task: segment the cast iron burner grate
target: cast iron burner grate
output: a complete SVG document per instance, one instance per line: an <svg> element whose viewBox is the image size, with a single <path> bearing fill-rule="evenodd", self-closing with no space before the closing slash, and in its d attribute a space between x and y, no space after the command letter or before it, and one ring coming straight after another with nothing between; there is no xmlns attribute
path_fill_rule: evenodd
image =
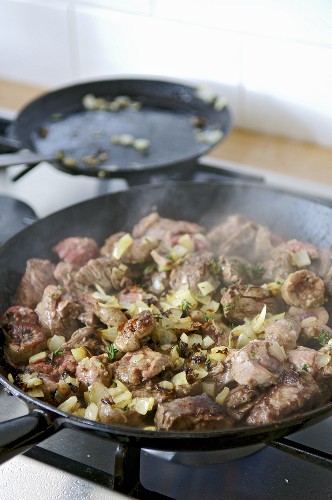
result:
<svg viewBox="0 0 332 500"><path fill-rule="evenodd" d="M294 498L298 495L313 500L324 498L332 498L331 483L332 453L332 444L328 437L332 430L332 417L303 431L297 432L289 438L283 438L266 446L253 454L237 459L227 460L221 452L179 453L163 453L135 448L123 448L107 440L75 430L64 430L64 438L54 436L27 452L27 456L71 473L78 477L104 486L133 498L144 499L157 499L195 500L221 498L232 500L239 498L251 498L248 493L254 489L256 499L281 498Z"/></svg>

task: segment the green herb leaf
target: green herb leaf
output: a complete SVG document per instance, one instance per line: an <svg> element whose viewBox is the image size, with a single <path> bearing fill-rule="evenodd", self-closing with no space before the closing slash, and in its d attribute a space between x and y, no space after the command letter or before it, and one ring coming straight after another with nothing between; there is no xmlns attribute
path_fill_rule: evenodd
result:
<svg viewBox="0 0 332 500"><path fill-rule="evenodd" d="M114 359L118 351L118 349L113 345L115 344L111 344L111 345L107 347L106 351L108 355L108 360L111 361Z"/></svg>
<svg viewBox="0 0 332 500"><path fill-rule="evenodd" d="M190 302L185 299L183 299L181 304L181 308L184 312L188 312L191 309L192 305Z"/></svg>
<svg viewBox="0 0 332 500"><path fill-rule="evenodd" d="M330 339L330 335L328 331L324 330L322 330L317 337L319 342L322 346L326 346Z"/></svg>

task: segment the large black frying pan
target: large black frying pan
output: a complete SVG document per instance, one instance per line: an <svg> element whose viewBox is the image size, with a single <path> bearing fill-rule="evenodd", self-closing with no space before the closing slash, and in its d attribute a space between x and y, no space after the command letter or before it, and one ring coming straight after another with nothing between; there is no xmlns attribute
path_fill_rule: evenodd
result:
<svg viewBox="0 0 332 500"><path fill-rule="evenodd" d="M116 177L127 178L139 172L148 170L150 174L161 169L188 169L195 159L206 153L229 133L231 128L231 115L228 107L222 104L220 97L204 93L198 88L182 84L165 81L134 79L116 79L103 81L93 81L65 87L45 94L35 100L22 109L13 125L13 139L6 139L6 145L29 150L0 156L0 168L15 164L35 164L44 159L49 160L59 169L68 173L104 177ZM92 110L83 106L82 101L89 94L112 102L120 96L128 96L132 103L138 103L141 108L135 111L132 106L122 107L118 111ZM145 151L138 151L135 147L112 143L112 137L125 134L149 140L151 146ZM97 166L91 166L88 157L99 160ZM62 160L55 159L60 151L65 155ZM108 159L103 160L104 153Z"/></svg>
<svg viewBox="0 0 332 500"><path fill-rule="evenodd" d="M324 205L296 196L262 186L226 183L169 182L162 185L139 186L129 190L93 199L63 210L35 223L15 236L0 248L0 315L8 307L24 270L26 260L31 257L55 258L50 249L59 240L72 235L94 237L100 244L109 234L122 230L131 230L134 223L152 210L158 210L163 217L182 218L210 225L217 222L220 217L228 213L242 212L289 238L298 238L323 247L332 247L332 209ZM3 460L27 449L61 428L85 429L124 445L163 450L212 450L242 447L272 441L295 431L306 425L314 423L332 413L332 403L325 406L273 424L205 432L160 432L96 423L64 413L45 403L29 396L8 382L6 365L2 359L0 381L10 393L24 401L31 410L28 415L0 425L0 449Z"/></svg>

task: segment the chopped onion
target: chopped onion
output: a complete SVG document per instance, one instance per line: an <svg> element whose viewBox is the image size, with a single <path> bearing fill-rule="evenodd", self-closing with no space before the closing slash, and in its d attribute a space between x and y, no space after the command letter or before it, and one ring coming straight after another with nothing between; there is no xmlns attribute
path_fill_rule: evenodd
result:
<svg viewBox="0 0 332 500"><path fill-rule="evenodd" d="M178 346L173 346L172 351L171 349L171 354L172 362L174 363L178 360L180 356L179 355L179 350Z"/></svg>
<svg viewBox="0 0 332 500"><path fill-rule="evenodd" d="M302 249L294 253L293 252L291 256L292 264L300 268L308 266L311 264L311 260L308 253L306 249Z"/></svg>
<svg viewBox="0 0 332 500"><path fill-rule="evenodd" d="M114 403L115 403L114 406L118 408L122 409L129 405L132 400L132 396L130 392L129 391L125 391L127 392L122 393L117 396L113 397Z"/></svg>
<svg viewBox="0 0 332 500"><path fill-rule="evenodd" d="M257 337L252 328L250 323L245 323L234 328L230 333L229 340L229 348L235 348L239 349L247 345L251 340L255 340Z"/></svg>
<svg viewBox="0 0 332 500"><path fill-rule="evenodd" d="M227 98L224 96L217 96L214 102L214 108L218 111L222 111L227 104L228 102Z"/></svg>
<svg viewBox="0 0 332 500"><path fill-rule="evenodd" d="M44 396L44 392L40 389L32 389L34 390L27 391L27 394L32 397L41 398L45 397Z"/></svg>
<svg viewBox="0 0 332 500"><path fill-rule="evenodd" d="M304 328L309 326L317 322L317 317L313 316L305 318L301 322L301 327Z"/></svg>
<svg viewBox="0 0 332 500"><path fill-rule="evenodd" d="M218 346L211 348L211 350L209 354L208 353L208 358L212 360L217 362L224 361L228 355L229 353L229 351L227 347L223 346Z"/></svg>
<svg viewBox="0 0 332 500"><path fill-rule="evenodd" d="M190 334L188 337L188 347L191 348L192 348L194 344L197 344L202 346L203 342L202 337L202 335L198 334Z"/></svg>
<svg viewBox="0 0 332 500"><path fill-rule="evenodd" d="M152 410L154 406L154 398L152 397L136 397L138 398L134 398L133 403L134 408L138 413L142 415L146 415L148 411Z"/></svg>
<svg viewBox="0 0 332 500"><path fill-rule="evenodd" d="M182 333L180 337L180 340L184 343L188 344L189 340L188 335L186 333Z"/></svg>
<svg viewBox="0 0 332 500"><path fill-rule="evenodd" d="M145 151L148 149L150 145L150 141L148 139L144 138L136 138L133 143L134 148L140 151Z"/></svg>
<svg viewBox="0 0 332 500"><path fill-rule="evenodd" d="M77 379L70 376L67 376L65 380L66 383L69 384L74 385L72 386L78 387L79 385L79 381Z"/></svg>
<svg viewBox="0 0 332 500"><path fill-rule="evenodd" d="M88 387L87 402L89 403L93 403L97 404L103 399L108 399L109 397L109 391L107 387L103 384L100 382L95 382Z"/></svg>
<svg viewBox="0 0 332 500"><path fill-rule="evenodd" d="M75 361L79 362L83 360L85 358L89 357L89 354L85 347L77 347L79 348L75 348L71 349L71 352L75 360Z"/></svg>
<svg viewBox="0 0 332 500"><path fill-rule="evenodd" d="M116 387L111 388L110 387L109 392L115 404L114 406L118 408L125 408L132 400L132 394L127 388L120 380L116 379L114 382L116 383Z"/></svg>
<svg viewBox="0 0 332 500"><path fill-rule="evenodd" d="M69 413L73 412L76 408L76 406L78 402L78 400L76 396L72 396L68 398L68 399L58 406L58 409L61 411Z"/></svg>
<svg viewBox="0 0 332 500"><path fill-rule="evenodd" d="M180 245L184 247L190 252L194 252L195 248L195 244L193 240L189 234L184 234L178 240Z"/></svg>
<svg viewBox="0 0 332 500"><path fill-rule="evenodd" d="M265 303L260 314L254 317L254 318L251 322L251 326L254 333L260 333L265 330L264 329L263 324L265 320L266 314L266 306Z"/></svg>
<svg viewBox="0 0 332 500"><path fill-rule="evenodd" d="M202 379L206 377L209 373L206 369L201 367L198 367L194 369L193 372L197 378L198 379Z"/></svg>
<svg viewBox="0 0 332 500"><path fill-rule="evenodd" d="M223 138L224 134L222 130L214 129L212 130L207 130L196 132L195 136L195 140L200 143L213 144L217 143L218 142Z"/></svg>
<svg viewBox="0 0 332 500"><path fill-rule="evenodd" d="M224 402L230 391L231 390L227 387L223 387L225 388L216 396L215 401L220 405L222 405Z"/></svg>
<svg viewBox="0 0 332 500"><path fill-rule="evenodd" d="M197 301L196 299L191 292L188 287L188 285L185 285L172 293L168 294L166 298L169 304L173 307L177 307L181 309L184 302L190 306L189 309L191 310L196 309L197 305Z"/></svg>
<svg viewBox="0 0 332 500"><path fill-rule="evenodd" d="M215 314L218 310L221 304L213 300L207 304L203 305L201 309L203 312L211 314Z"/></svg>
<svg viewBox="0 0 332 500"><path fill-rule="evenodd" d="M158 384L160 388L167 390L173 390L174 388L174 386L172 382L168 381L165 380L165 381L158 382L160 383Z"/></svg>
<svg viewBox="0 0 332 500"><path fill-rule="evenodd" d="M330 354L326 353L318 353L318 354L315 361L316 366L320 369L326 366L331 362L331 358Z"/></svg>
<svg viewBox="0 0 332 500"><path fill-rule="evenodd" d="M64 336L54 335L47 341L47 343L48 349L52 352L54 352L61 348L65 341L66 340Z"/></svg>
<svg viewBox="0 0 332 500"><path fill-rule="evenodd" d="M198 86L196 89L195 94L197 98L202 100L203 101L208 104L213 104L211 103L215 100L216 96L215 92L211 89L207 87L203 86Z"/></svg>
<svg viewBox="0 0 332 500"><path fill-rule="evenodd" d="M117 335L117 327L115 326L113 327L109 327L106 329L101 330L99 331L103 339L112 343L114 343L115 339Z"/></svg>
<svg viewBox="0 0 332 500"><path fill-rule="evenodd" d="M159 342L162 346L165 345L170 345L174 344L177 340L177 336L175 334L171 329L157 328L156 332Z"/></svg>
<svg viewBox="0 0 332 500"><path fill-rule="evenodd" d="M203 381L202 384L202 392L207 394L213 397L215 397L216 384L215 381Z"/></svg>
<svg viewBox="0 0 332 500"><path fill-rule="evenodd" d="M202 343L202 347L206 349L210 347L216 342L208 335L207 335L203 338Z"/></svg>
<svg viewBox="0 0 332 500"><path fill-rule="evenodd" d="M262 286L268 290L275 296L281 295L280 294L280 290L283 283L283 280L277 280L279 281L270 282L263 285Z"/></svg>
<svg viewBox="0 0 332 500"><path fill-rule="evenodd" d="M282 346L277 342L274 341L269 345L268 349L271 355L278 359L280 362L284 362L285 361L287 357L283 346Z"/></svg>
<svg viewBox="0 0 332 500"><path fill-rule="evenodd" d="M197 287L198 287L203 296L205 296L209 294L214 291L216 287L209 281L206 281L198 283Z"/></svg>
<svg viewBox="0 0 332 500"><path fill-rule="evenodd" d="M174 245L171 250L170 255L171 259L174 261L178 261L188 253L188 249L184 246L180 245Z"/></svg>
<svg viewBox="0 0 332 500"><path fill-rule="evenodd" d="M174 385L175 386L188 385L188 382L186 376L186 372L184 371L182 371L173 376L171 380Z"/></svg>
<svg viewBox="0 0 332 500"><path fill-rule="evenodd" d="M127 233L121 237L114 245L112 255L115 259L119 260L133 243L133 239L129 233Z"/></svg>
<svg viewBox="0 0 332 500"><path fill-rule="evenodd" d="M29 364L32 364L41 361L46 358L47 354L45 351L43 351L34 355L29 358Z"/></svg>
<svg viewBox="0 0 332 500"><path fill-rule="evenodd" d="M162 278L158 275L153 275L151 280L152 284L151 289L159 293L165 290L165 286L164 286Z"/></svg>
<svg viewBox="0 0 332 500"><path fill-rule="evenodd" d="M85 418L94 421L96 421L98 416L98 406L93 402L89 404L85 410L84 417Z"/></svg>
<svg viewBox="0 0 332 500"><path fill-rule="evenodd" d="M43 380L37 376L39 374L36 372L32 373L25 373L20 375L20 378L23 384L28 388L32 388L36 386L41 385L43 384Z"/></svg>

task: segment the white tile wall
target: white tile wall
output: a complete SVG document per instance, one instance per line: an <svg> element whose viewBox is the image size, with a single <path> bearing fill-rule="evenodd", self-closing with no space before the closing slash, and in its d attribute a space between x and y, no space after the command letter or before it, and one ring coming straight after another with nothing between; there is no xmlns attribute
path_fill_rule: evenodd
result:
<svg viewBox="0 0 332 500"><path fill-rule="evenodd" d="M72 80L72 73L70 51L71 40L68 25L68 3L64 1L47 2L29 1L1 0L0 11L0 78L5 78L39 84L43 86L52 85L58 85Z"/></svg>
<svg viewBox="0 0 332 500"><path fill-rule="evenodd" d="M330 0L182 0L0 0L0 78L7 78L53 88L87 79L134 75L164 78L206 84L229 99L237 125L314 142L332 147L332 4Z"/></svg>

